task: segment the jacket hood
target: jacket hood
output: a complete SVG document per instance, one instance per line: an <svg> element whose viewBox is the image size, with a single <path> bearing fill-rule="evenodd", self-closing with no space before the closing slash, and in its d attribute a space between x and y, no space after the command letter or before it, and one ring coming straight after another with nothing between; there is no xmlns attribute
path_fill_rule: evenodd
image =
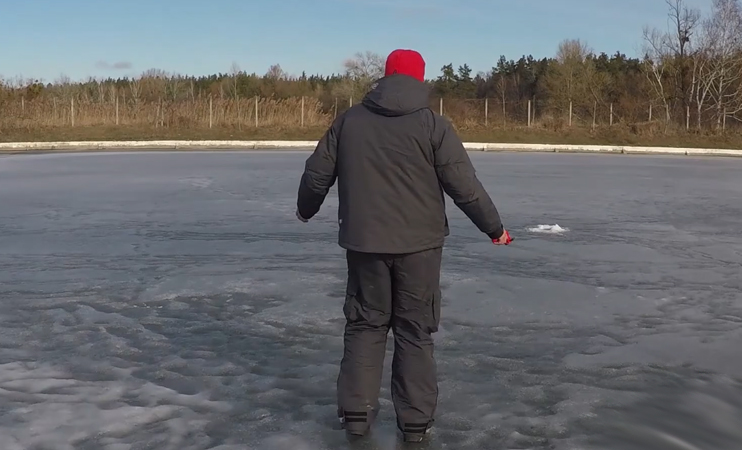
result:
<svg viewBox="0 0 742 450"><path fill-rule="evenodd" d="M370 92L364 97L362 104L371 111L377 114L387 116L403 116L430 107L429 100L430 88L424 83L410 76L395 74L383 78L373 84Z"/></svg>

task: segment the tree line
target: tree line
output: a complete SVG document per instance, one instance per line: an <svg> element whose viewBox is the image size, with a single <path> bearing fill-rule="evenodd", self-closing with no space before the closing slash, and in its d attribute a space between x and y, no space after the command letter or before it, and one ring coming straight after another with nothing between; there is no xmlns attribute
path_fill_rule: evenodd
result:
<svg viewBox="0 0 742 450"><path fill-rule="evenodd" d="M596 111L610 111L610 122L636 126L651 122L661 124L665 131L676 129L703 130L723 130L738 122L742 112L742 8L739 0L710 0L710 13L705 16L682 0L665 0L671 27L666 30L645 28L642 36L643 56L635 58L618 51L612 54L596 53L581 39L569 39L559 43L555 56L539 59L525 55L515 60L501 56L490 70L474 74L468 65L447 64L428 80L433 98L479 101L490 98L493 111L501 108L503 117L508 115L508 105L518 105L521 112L527 103L537 109L540 122L563 125L595 123ZM221 100L267 99L274 101L304 97L317 102L324 113L337 113L339 99L345 104L360 100L371 84L383 75L384 57L368 51L355 55L344 62L344 73L328 75L289 75L278 65L272 66L265 74L247 73L235 64L227 72L203 76L178 75L152 69L135 78L91 79L75 83L65 76L51 83L20 79L0 81L0 113L9 104L31 104L52 98L64 102L75 99L81 102L111 104L115 101L129 105L202 101L206 98Z"/></svg>

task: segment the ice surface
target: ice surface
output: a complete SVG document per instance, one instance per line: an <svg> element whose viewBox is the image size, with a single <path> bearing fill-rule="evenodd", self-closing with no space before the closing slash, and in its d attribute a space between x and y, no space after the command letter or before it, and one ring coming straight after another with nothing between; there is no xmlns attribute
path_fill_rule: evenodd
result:
<svg viewBox="0 0 742 450"><path fill-rule="evenodd" d="M296 188L306 153L112 153L108 154L0 156L0 450L76 449L81 450L393 449L398 447L386 371L380 421L368 441L348 444L335 418L335 383L342 346L342 310L345 271L342 251L336 245L335 190L319 215L307 225L294 217ZM443 272L444 303L441 330L436 336L440 376L440 405L430 448L481 449L740 449L742 445L742 237L742 160L559 154L472 154L480 176L517 241L509 247L495 247L453 207ZM535 225L553 223L554 217L572 229L556 238L526 231Z"/></svg>
<svg viewBox="0 0 742 450"><path fill-rule="evenodd" d="M566 232L570 230L567 228L563 228L557 224L552 225L538 225L534 227L531 227L527 229L529 232L536 233L561 234Z"/></svg>

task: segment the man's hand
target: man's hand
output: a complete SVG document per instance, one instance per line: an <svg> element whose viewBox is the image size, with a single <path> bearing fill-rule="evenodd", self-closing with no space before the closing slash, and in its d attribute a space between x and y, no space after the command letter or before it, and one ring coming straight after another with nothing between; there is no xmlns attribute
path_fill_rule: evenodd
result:
<svg viewBox="0 0 742 450"><path fill-rule="evenodd" d="M503 234L497 239L492 240L493 244L498 245L509 245L513 240L508 231L504 230Z"/></svg>
<svg viewBox="0 0 742 450"><path fill-rule="evenodd" d="M298 207L296 211L296 216L301 222L306 223L308 222L308 220L302 217L300 213L299 212Z"/></svg>

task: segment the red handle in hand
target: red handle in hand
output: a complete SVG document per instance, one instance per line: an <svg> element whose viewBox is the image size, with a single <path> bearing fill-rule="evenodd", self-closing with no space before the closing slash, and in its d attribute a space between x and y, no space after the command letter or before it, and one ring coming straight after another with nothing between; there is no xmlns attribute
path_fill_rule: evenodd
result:
<svg viewBox="0 0 742 450"><path fill-rule="evenodd" d="M504 234L506 237L506 241L502 244L500 244L498 239L493 239L492 242L496 245L507 245L511 243L514 239L510 236L508 231L506 230L505 229Z"/></svg>

